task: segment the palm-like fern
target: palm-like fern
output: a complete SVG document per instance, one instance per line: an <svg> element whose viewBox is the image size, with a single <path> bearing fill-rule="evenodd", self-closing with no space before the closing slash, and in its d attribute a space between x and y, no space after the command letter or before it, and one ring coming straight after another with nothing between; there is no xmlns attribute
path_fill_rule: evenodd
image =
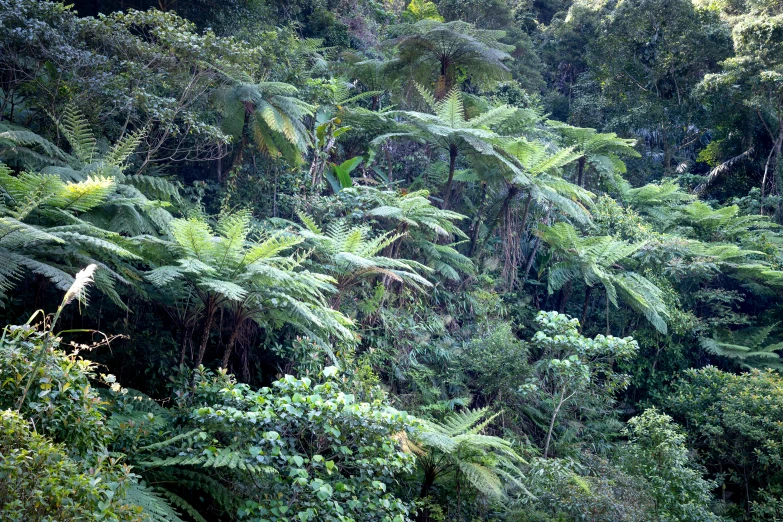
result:
<svg viewBox="0 0 783 522"><path fill-rule="evenodd" d="M315 256L319 263L319 267L333 276L337 283L338 295L334 304L338 304L343 294L352 287L368 277L382 276L398 282L410 284L417 288L433 286L430 282L419 273L432 271L429 267L415 261L406 259L395 259L381 254L383 250L392 245L401 238L402 234L389 232L372 237L370 226L351 226L343 220L332 221L323 231L308 215L300 213L299 217L303 224L302 235L312 241L315 247Z"/></svg>
<svg viewBox="0 0 783 522"><path fill-rule="evenodd" d="M378 205L366 213L371 216L384 218L399 223L400 232L406 232L411 229L427 231L437 237L451 238L455 236L466 237L464 233L454 222L464 219L464 215L452 211L440 209L432 205L428 197L429 193L425 190L404 193L392 191L382 191L367 187L361 189L361 196L370 200Z"/></svg>
<svg viewBox="0 0 783 522"><path fill-rule="evenodd" d="M592 203L592 194L562 178L562 168L578 159L578 154L569 148L558 149L541 142L519 138L513 139L499 138L496 143L506 162L463 174L459 179L481 181L491 197L487 212L493 211L495 216L485 233L485 241L491 238L495 229L500 223L504 223L503 234L503 248L505 255L504 275L509 283L513 284L517 276L518 265L521 260L522 235L533 203L547 210L554 208L576 221L586 222L591 218L587 209ZM477 245L482 223L479 209L474 227L471 252ZM517 224L513 219L518 208L514 204L522 194L526 195L521 217ZM537 246L529 255L529 264L535 256Z"/></svg>
<svg viewBox="0 0 783 522"><path fill-rule="evenodd" d="M731 331L723 329L715 331L711 338L704 337L700 339L702 347L709 352L732 360L744 368L753 369L771 368L783 372L783 362L778 352L783 349L783 342L769 343L771 332L777 327L777 323L762 327L753 327L735 331Z"/></svg>
<svg viewBox="0 0 783 522"><path fill-rule="evenodd" d="M504 62L512 58L508 53L515 48L498 41L505 36L505 31L478 29L472 24L460 20L446 23L430 19L425 19L412 24L401 25L392 29L400 35L392 42L397 46L399 63L408 69L416 80L429 83L433 76L437 79L437 94L439 98L450 92L455 86L457 71L467 73L473 82L480 83L508 76L509 70Z"/></svg>
<svg viewBox="0 0 783 522"><path fill-rule="evenodd" d="M75 267L92 264L102 267L96 278L96 286L120 306L124 306L114 285L118 282L130 287L137 278L132 261L139 261L139 238L127 238L120 234L135 235L146 233L157 233L164 229L171 217L164 207L179 197L177 188L160 177L145 175L127 175L123 172L129 159L140 144L144 132L131 133L125 136L105 153L99 153L96 139L83 115L70 106L57 123L61 133L69 142L71 155L47 140L29 131L17 128L5 133L0 140L0 156L14 158L21 167L45 165L40 172L23 172L15 174L5 166L0 167L0 184L5 198L1 211L5 221L2 240L4 252L9 256L0 285L6 292L25 270L44 276L63 289L70 284ZM27 147L29 153L17 154Z"/></svg>
<svg viewBox="0 0 783 522"><path fill-rule="evenodd" d="M9 156L23 148L25 143L34 143L38 151L32 161L29 154L17 156L19 166L25 168L40 168L41 173L57 175L64 181L83 182L91 178L114 178L113 190L109 192L101 205L94 207L80 217L84 220L101 228L128 235L158 233L165 228L171 217L166 207L179 200L178 187L160 176L138 174L132 175L126 174L128 160L139 146L144 136L144 131L126 134L104 153L99 153L96 140L85 117L75 107L68 107L57 122L60 132L67 140L71 150L70 155L49 141L28 131L7 136L5 140L0 139L0 157Z"/></svg>
<svg viewBox="0 0 783 522"><path fill-rule="evenodd" d="M349 72L350 77L358 82L363 88L363 93L369 93L370 103L370 110L376 111L381 108L380 102L383 95L395 87L396 82L394 76L390 70L390 62L377 59L351 60L352 56L347 56L350 61Z"/></svg>
<svg viewBox="0 0 783 522"><path fill-rule="evenodd" d="M198 295L203 305L203 331L195 366L202 364L216 312L222 307L227 307L234 317L231 332L222 363L227 365L241 328L246 321L253 321L267 328L273 328L288 324L318 339L326 339L330 333L342 338L351 337L348 319L326 305L325 296L335 290L332 277L302 269L303 256L280 255L285 251L302 242L303 238L291 235L274 235L257 239L251 238L252 227L249 212L242 211L221 216L213 228L205 218L199 216L172 220L171 233L173 240L170 246L173 256L149 273L146 278L158 287L167 287L181 280Z"/></svg>
<svg viewBox="0 0 783 522"><path fill-rule="evenodd" d="M27 272L43 276L60 289L67 290L73 282L73 274L80 265L96 264L102 268L96 279L96 286L122 307L121 299L114 288L114 282L130 283L126 276L133 270L127 263L140 258L133 243L117 234L100 229L82 220L80 216L102 205L113 191L115 180L109 177L91 177L79 182L65 182L60 177L50 174L24 172L15 177L6 165L0 164L0 188L4 197L0 209L0 290L3 297Z"/></svg>
<svg viewBox="0 0 783 522"><path fill-rule="evenodd" d="M29 129L2 121L0 125L0 160L10 166L21 168L39 169L52 164L65 165L68 159L67 155L57 146Z"/></svg>
<svg viewBox="0 0 783 522"><path fill-rule="evenodd" d="M587 237L580 237L575 228L567 223L558 223L552 226L540 227L537 233L550 247L559 260L548 269L548 287L550 293L560 289L575 279L581 279L590 289L597 284L603 285L608 300L615 308L619 306L618 299L645 316L656 329L663 333L667 331L666 319L670 316L661 290L645 277L621 264L632 262L632 255L644 247L644 243L631 244L609 236Z"/></svg>
<svg viewBox="0 0 783 522"><path fill-rule="evenodd" d="M665 229L682 217L682 206L694 199L691 195L683 191L679 185L671 181L664 181L659 184L648 184L638 188L632 188L630 184L626 182L619 183L619 188L623 202L638 212L654 220Z"/></svg>
<svg viewBox="0 0 783 522"><path fill-rule="evenodd" d="M522 137L512 140L502 140L502 150L508 154L517 168L512 170L507 170L504 177L511 193L514 189L526 191L533 201L546 206L553 206L565 215L580 222L586 222L591 218L587 209L592 203L592 194L579 186L569 182L562 177L562 168L578 160L581 153L572 147L553 150L543 142L528 140Z"/></svg>
<svg viewBox="0 0 783 522"><path fill-rule="evenodd" d="M620 138L614 133L598 133L595 129L575 127L559 122L550 120L546 123L560 135L565 145L574 147L580 154L577 164L577 184L583 188L587 183L587 167L592 167L600 174L613 180L615 174L625 172L625 166L620 158L624 156L629 157L641 157L634 147L636 140Z"/></svg>
<svg viewBox="0 0 783 522"><path fill-rule="evenodd" d="M455 222L464 219L464 215L434 206L428 198L429 194L426 190L403 193L394 191L383 191L367 187L352 189L359 196L360 200L365 200L373 206L366 214L395 224L394 233L404 234L401 238L391 246L390 257L399 258L403 245L407 245L411 252L423 256L427 265L446 278L459 281L461 274L469 274L475 271L471 260L457 251L453 245L439 244L439 240L452 241L455 237L468 238Z"/></svg>
<svg viewBox="0 0 783 522"><path fill-rule="evenodd" d="M708 204L700 201L694 201L682 209L683 217L681 223L686 227L690 228L691 234L702 240L711 241L735 241L742 242L760 231L775 228L775 224L770 221L768 217L759 215L740 215L739 207L735 205L714 209Z"/></svg>
<svg viewBox="0 0 783 522"><path fill-rule="evenodd" d="M420 492L421 498L427 497L431 489L439 479L452 474L458 475L479 492L488 496L503 497L508 489L515 487L525 490L521 480L520 465L525 462L514 449L511 443L501 438L482 433L497 415L490 415L487 408L450 413L443 421L423 420L421 429L414 433L409 441L405 439L403 447L419 456L417 462L424 475Z"/></svg>
<svg viewBox="0 0 783 522"><path fill-rule="evenodd" d="M248 78L238 80L232 78L232 85L220 90L217 101L223 116L222 129L239 143L234 158L234 166L240 165L249 137L261 151L273 156L283 156L290 161L296 163L301 162L301 154L308 148L307 131L302 121L304 116L312 114L313 107L294 96L299 92L294 86L279 82L271 82L251 83Z"/></svg>
<svg viewBox="0 0 783 522"><path fill-rule="evenodd" d="M496 149L492 142L499 137L490 127L505 121L515 113L516 109L506 105L497 107L471 118L467 118L463 101L463 95L458 89L453 89L442 99L437 101L431 93L422 87L417 85L419 92L432 110L433 114L410 111L395 111L391 113L404 119L405 123L398 132L383 135L373 140L373 144L379 144L391 138L403 138L426 142L448 155L448 175L444 190L444 208L448 208L451 195L451 191L458 158L461 154L470 153L491 156L503 163L509 163Z"/></svg>

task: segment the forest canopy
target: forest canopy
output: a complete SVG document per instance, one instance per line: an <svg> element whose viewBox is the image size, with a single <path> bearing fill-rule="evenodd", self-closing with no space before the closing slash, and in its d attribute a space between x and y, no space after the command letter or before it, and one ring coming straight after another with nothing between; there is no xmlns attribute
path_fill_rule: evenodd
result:
<svg viewBox="0 0 783 522"><path fill-rule="evenodd" d="M0 325L0 519L12 521L222 522L319 521L678 522L783 521L783 298L783 4L776 0L409 0L78 0L0 0Z"/></svg>

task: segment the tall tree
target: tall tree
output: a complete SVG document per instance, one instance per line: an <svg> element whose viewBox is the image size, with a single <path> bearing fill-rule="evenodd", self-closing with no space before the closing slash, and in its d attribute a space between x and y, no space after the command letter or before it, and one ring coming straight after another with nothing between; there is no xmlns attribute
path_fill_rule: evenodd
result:
<svg viewBox="0 0 783 522"><path fill-rule="evenodd" d="M603 18L597 38L588 43L588 64L604 98L603 106L611 129L629 135L635 134L643 138L648 146L661 156L656 156L664 170L671 172L675 160L692 159L693 144L698 143L707 131L702 106L691 93L707 72L717 71L719 62L731 54L731 42L728 27L720 20L715 11L697 8L691 0L632 0L618 3Z"/></svg>
<svg viewBox="0 0 783 522"><path fill-rule="evenodd" d="M772 15L756 14L742 17L733 29L732 35L736 54L722 63L723 72L707 75L700 88L705 92L717 95L708 97L714 105L723 104L728 100L742 107L750 107L766 133L766 144L759 144L767 149L762 178L760 183L762 199L766 193L779 194L783 173L783 14Z"/></svg>

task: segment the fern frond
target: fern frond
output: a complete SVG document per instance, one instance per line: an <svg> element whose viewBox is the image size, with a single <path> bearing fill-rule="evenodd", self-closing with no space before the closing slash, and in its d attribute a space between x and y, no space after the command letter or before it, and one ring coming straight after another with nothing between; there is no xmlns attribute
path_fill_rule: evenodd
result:
<svg viewBox="0 0 783 522"><path fill-rule="evenodd" d="M73 105L69 105L65 110L62 116L57 122L58 127L63 135L66 139L71 147L73 155L83 164L88 164L92 163L96 154L96 140L90 128L85 116Z"/></svg>

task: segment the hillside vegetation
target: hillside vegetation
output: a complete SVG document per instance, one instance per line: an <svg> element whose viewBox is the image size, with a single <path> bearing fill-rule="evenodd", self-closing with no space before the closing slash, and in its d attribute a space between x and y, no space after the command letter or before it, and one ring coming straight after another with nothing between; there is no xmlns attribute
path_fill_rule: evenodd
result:
<svg viewBox="0 0 783 522"><path fill-rule="evenodd" d="M762 522L783 520L783 28L783 4L776 0L81 0L72 5L46 0L0 0L0 326L0 463L0 520L20 522L478 522Z"/></svg>

